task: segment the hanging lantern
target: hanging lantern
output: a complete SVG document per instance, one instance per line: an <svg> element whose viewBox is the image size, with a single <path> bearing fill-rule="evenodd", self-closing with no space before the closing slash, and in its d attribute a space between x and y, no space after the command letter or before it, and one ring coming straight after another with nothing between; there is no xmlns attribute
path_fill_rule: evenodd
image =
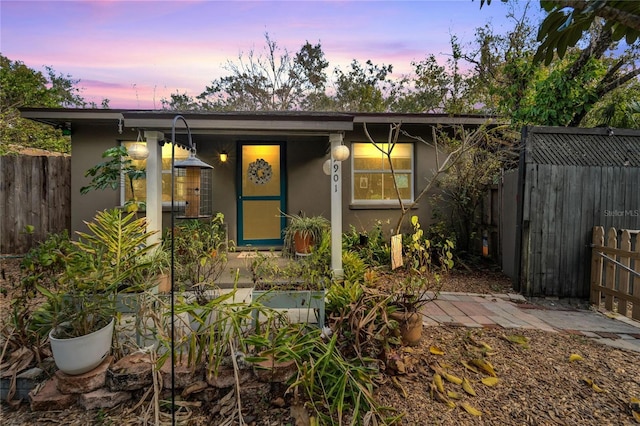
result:
<svg viewBox="0 0 640 426"><path fill-rule="evenodd" d="M210 197L211 192L210 187L212 166L198 159L194 148L187 159L180 161L174 163L174 168L184 172L183 177L183 191L185 198L185 206L184 217L191 218L195 218L203 216L210 216L212 209Z"/></svg>
<svg viewBox="0 0 640 426"><path fill-rule="evenodd" d="M348 159L350 153L348 147L344 145L340 145L333 148L332 153L333 158L337 161L343 161L347 159Z"/></svg>
<svg viewBox="0 0 640 426"><path fill-rule="evenodd" d="M135 142L127 147L127 152L129 156L134 160L143 160L147 158L149 154L149 151L146 145L146 142Z"/></svg>
<svg viewBox="0 0 640 426"><path fill-rule="evenodd" d="M327 159L323 164L322 168L325 175L331 175L331 159Z"/></svg>

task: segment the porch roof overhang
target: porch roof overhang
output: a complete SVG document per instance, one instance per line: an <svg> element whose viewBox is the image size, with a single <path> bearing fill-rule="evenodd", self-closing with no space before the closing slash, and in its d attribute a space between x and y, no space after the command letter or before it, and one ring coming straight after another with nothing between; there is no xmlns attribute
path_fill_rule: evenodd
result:
<svg viewBox="0 0 640 426"><path fill-rule="evenodd" d="M187 120L191 131L196 134L217 133L253 133L258 132L277 133L322 134L338 132L352 131L355 125L366 124L387 124L398 123L418 125L467 125L476 126L486 124L494 125L508 123L496 116L473 115L460 115L413 113L345 113L288 111L266 112L259 111L231 112L143 110L55 108L20 108L22 117L57 127L63 128L75 124L111 124L132 128L161 131L167 133L171 131L174 117L179 114ZM184 128L176 128L177 133L182 133Z"/></svg>
<svg viewBox="0 0 640 426"><path fill-rule="evenodd" d="M361 123L374 124L390 124L397 123L421 125L472 125L478 125L489 124L493 125L500 124L505 124L508 122L496 116L465 114L451 115L447 114L423 113L403 113L399 114L389 113L358 113L354 115L354 123L363 124Z"/></svg>
<svg viewBox="0 0 640 426"><path fill-rule="evenodd" d="M235 132L250 133L258 131L267 132L286 132L326 134L353 130L353 115L337 113L279 112L195 112L129 110L68 109L62 108L23 108L19 110L23 118L29 119L56 127L63 127L75 124L99 124L112 123L117 126L159 131L167 133L171 132L174 117L181 114L188 122L191 133ZM184 125L179 122L175 132L181 133L184 131Z"/></svg>

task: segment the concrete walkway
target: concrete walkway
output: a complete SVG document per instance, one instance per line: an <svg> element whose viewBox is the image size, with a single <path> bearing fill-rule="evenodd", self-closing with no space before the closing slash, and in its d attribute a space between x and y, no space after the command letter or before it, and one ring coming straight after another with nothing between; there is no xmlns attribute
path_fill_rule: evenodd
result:
<svg viewBox="0 0 640 426"><path fill-rule="evenodd" d="M608 316L598 311L559 307L552 309L539 304L529 303L523 296L516 294L490 294L450 293L442 292L438 298L423 308L424 325L445 325L478 328L532 329L552 332L563 332L587 337L604 344L619 348L640 352L640 322L615 314Z"/></svg>
<svg viewBox="0 0 640 426"><path fill-rule="evenodd" d="M640 352L640 322L618 315L613 318L593 310L567 307L560 301L556 303L540 303L529 300L518 294L479 294L442 292L434 302L426 304L423 309L425 325L447 325L477 328L534 329L552 332L562 332L584 336L614 347ZM250 252L230 253L227 269L220 277L218 285L227 291L234 286L235 271L239 272L237 300L250 300L252 282L249 270L254 255ZM288 261L275 252L276 260L281 266Z"/></svg>

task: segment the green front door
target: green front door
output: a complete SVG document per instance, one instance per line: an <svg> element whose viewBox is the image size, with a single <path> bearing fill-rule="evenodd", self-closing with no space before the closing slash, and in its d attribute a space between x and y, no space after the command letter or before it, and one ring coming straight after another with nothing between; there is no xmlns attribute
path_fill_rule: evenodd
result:
<svg viewBox="0 0 640 426"><path fill-rule="evenodd" d="M281 212L286 211L286 199L283 144L275 142L239 142L238 151L239 155L238 164L238 246L265 247L282 246L282 231L286 221Z"/></svg>

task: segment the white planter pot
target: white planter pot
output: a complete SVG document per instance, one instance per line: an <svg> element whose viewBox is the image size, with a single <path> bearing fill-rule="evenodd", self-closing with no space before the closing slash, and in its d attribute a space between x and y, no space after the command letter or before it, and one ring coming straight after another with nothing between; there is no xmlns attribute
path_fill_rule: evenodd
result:
<svg viewBox="0 0 640 426"><path fill-rule="evenodd" d="M49 334L52 351L55 363L58 368L65 373L71 375L79 375L90 371L102 363L105 358L109 355L111 348L115 319L113 319L108 325L101 329L87 335L74 338L64 339L58 339Z"/></svg>

